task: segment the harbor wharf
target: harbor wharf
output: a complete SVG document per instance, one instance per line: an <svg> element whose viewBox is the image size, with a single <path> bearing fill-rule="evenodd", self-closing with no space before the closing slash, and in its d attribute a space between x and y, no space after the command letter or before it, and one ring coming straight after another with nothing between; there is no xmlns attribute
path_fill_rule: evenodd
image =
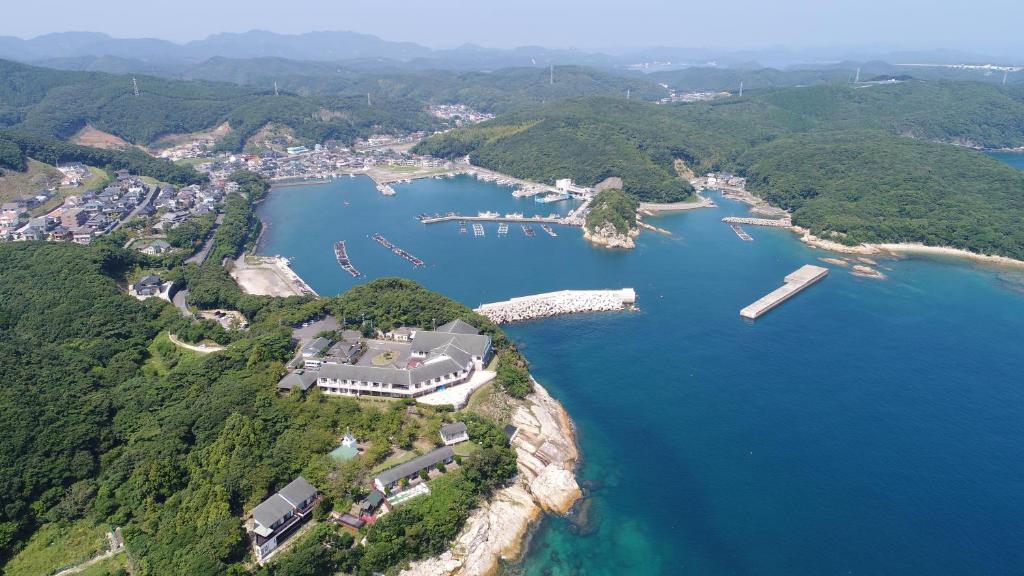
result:
<svg viewBox="0 0 1024 576"><path fill-rule="evenodd" d="M725 217L721 221L728 224L741 224L771 227L789 227L793 225L789 218L779 219L742 217Z"/></svg>
<svg viewBox="0 0 1024 576"><path fill-rule="evenodd" d="M474 310L497 324L509 323L567 314L591 312L613 311L633 308L637 297L633 288L625 288L617 290L567 290L513 298L509 300L481 305Z"/></svg>
<svg viewBox="0 0 1024 576"><path fill-rule="evenodd" d="M453 215L438 216L419 218L423 224L432 224L455 221L484 222L515 222L530 223L547 224L578 225L573 222L565 222L563 218L550 216L546 217L538 216L529 217L517 216L475 216Z"/></svg>
<svg viewBox="0 0 1024 576"><path fill-rule="evenodd" d="M805 265L785 277L783 286L764 296L740 311L742 317L750 319L756 319L811 285L823 278L828 272L827 268L811 265Z"/></svg>

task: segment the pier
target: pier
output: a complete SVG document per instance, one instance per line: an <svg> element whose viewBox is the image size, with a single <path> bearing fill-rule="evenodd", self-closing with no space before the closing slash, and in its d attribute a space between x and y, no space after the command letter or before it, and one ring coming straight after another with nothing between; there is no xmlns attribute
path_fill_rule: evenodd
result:
<svg viewBox="0 0 1024 576"><path fill-rule="evenodd" d="M792 273L786 276L782 286L739 311L742 317L750 319L756 319L821 279L828 273L828 269L823 267L811 265L805 265Z"/></svg>
<svg viewBox="0 0 1024 576"><path fill-rule="evenodd" d="M635 291L630 287L618 290L567 290L514 298L509 300L481 305L474 310L498 324L516 322L567 314L608 311L614 311L634 308L636 299Z"/></svg>
<svg viewBox="0 0 1024 576"><path fill-rule="evenodd" d="M775 227L788 227L792 226L791 219L787 218L781 219L757 218L742 217L725 217L721 221L728 224L742 224L758 226Z"/></svg>
<svg viewBox="0 0 1024 576"><path fill-rule="evenodd" d="M513 222L547 224L578 225L573 222L567 222L563 219L557 216L535 216L527 217L520 215L487 215L469 216L454 214L446 215L422 216L418 219L424 224L432 224L455 221L486 222Z"/></svg>

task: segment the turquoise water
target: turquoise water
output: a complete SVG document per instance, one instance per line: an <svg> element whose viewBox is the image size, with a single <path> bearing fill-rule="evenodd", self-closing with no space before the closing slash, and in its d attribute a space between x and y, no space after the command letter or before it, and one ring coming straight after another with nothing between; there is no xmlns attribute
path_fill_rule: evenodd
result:
<svg viewBox="0 0 1024 576"><path fill-rule="evenodd" d="M880 261L888 280L863 279L835 266L827 278L758 321L743 321L737 311L779 285L787 273L826 254L806 248L786 231L747 227L755 241L742 243L720 218L747 213L743 206L719 199L720 208L660 217L655 223L674 232L672 237L644 233L633 252L613 252L589 247L576 229L556 228L560 235L527 237L514 225L503 239L489 223L486 238L460 235L456 223L426 227L412 218L420 212L547 211L549 207L510 198L508 189L467 179L420 181L397 187L398 197L382 198L364 178L276 191L259 209L269 225L261 252L295 257L294 269L323 295L341 292L356 283L335 263L330 244L345 238L353 264L370 277L402 274L473 306L482 302L561 288L635 287L641 311L548 319L508 327L531 362L533 374L566 406L576 423L584 459L579 475L588 493L585 518L548 520L538 529L523 564L509 569L531 575L594 574L804 575L841 574L1006 574L1024 571L1024 385L1020 365L1024 357L1024 283L1019 272L980 268L962 262L914 259ZM417 270L366 237L377 231L428 263Z"/></svg>

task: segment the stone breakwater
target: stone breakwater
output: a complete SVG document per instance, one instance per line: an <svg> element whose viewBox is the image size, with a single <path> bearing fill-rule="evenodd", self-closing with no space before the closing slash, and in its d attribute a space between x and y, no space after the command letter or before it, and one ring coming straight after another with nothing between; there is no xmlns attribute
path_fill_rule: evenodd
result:
<svg viewBox="0 0 1024 576"><path fill-rule="evenodd" d="M741 224L772 227L791 227L792 223L790 218L775 219L740 217L724 217L721 222L732 224Z"/></svg>
<svg viewBox="0 0 1024 576"><path fill-rule="evenodd" d="M568 290L514 298L500 302L484 304L474 310L498 324L515 322L566 314L605 311L614 311L635 306L636 295L632 287L619 290Z"/></svg>
<svg viewBox="0 0 1024 576"><path fill-rule="evenodd" d="M490 575L498 572L499 560L514 561L521 556L523 543L531 524L544 513L566 514L582 495L573 473L579 457L571 421L559 402L551 397L543 387L534 382L534 391L512 416L512 424L518 429L511 442L517 456L518 474L511 485L496 492L488 502L472 513L448 551L436 557L415 562L402 572L401 576L475 576Z"/></svg>

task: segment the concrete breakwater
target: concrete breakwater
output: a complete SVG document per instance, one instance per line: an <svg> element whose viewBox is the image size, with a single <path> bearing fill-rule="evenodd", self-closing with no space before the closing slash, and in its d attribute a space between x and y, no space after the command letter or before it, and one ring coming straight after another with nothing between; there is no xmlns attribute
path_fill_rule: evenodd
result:
<svg viewBox="0 0 1024 576"><path fill-rule="evenodd" d="M722 222L730 224L741 224L772 227L789 227L793 225L790 218L776 219L741 217L727 217L722 219Z"/></svg>
<svg viewBox="0 0 1024 576"><path fill-rule="evenodd" d="M514 298L509 300L482 305L474 310L498 324L515 322L566 314L605 311L612 311L634 307L636 298L635 292L631 287L618 290L567 290Z"/></svg>
<svg viewBox="0 0 1024 576"><path fill-rule="evenodd" d="M739 311L741 316L748 319L756 319L811 285L823 278L828 272L827 268L811 265L805 265L785 277L785 283L779 288Z"/></svg>

